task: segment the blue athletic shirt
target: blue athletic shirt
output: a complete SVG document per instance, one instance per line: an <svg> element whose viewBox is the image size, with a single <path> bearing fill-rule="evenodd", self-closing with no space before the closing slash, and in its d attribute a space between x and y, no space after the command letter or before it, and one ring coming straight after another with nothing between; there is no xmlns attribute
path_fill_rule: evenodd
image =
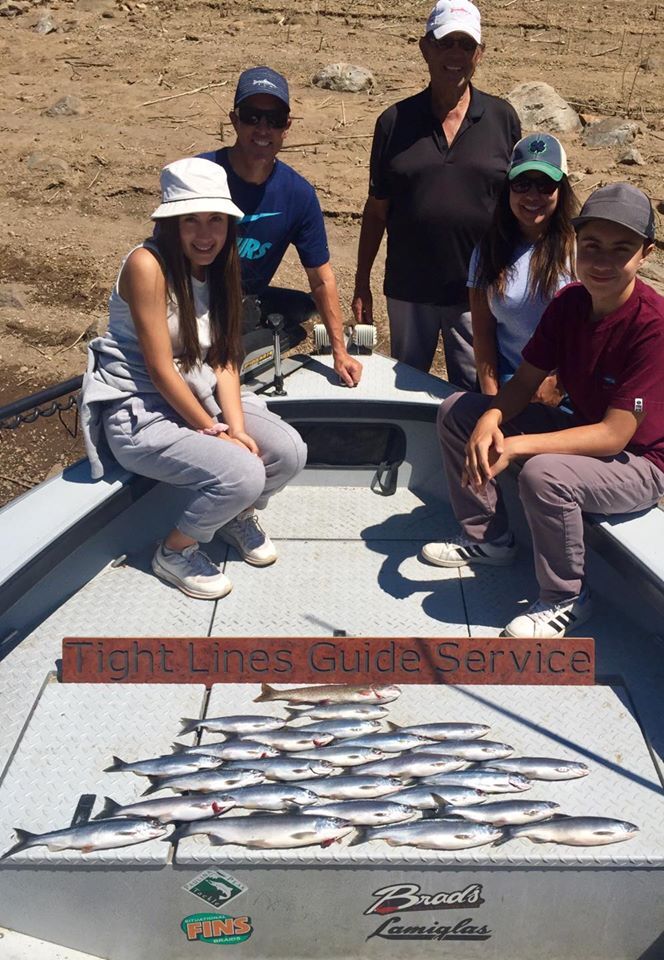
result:
<svg viewBox="0 0 664 960"><path fill-rule="evenodd" d="M232 170L226 147L216 151L199 154L202 158L218 163L227 173L231 197L244 213L244 217L238 221L238 246L241 262L242 287L245 293L259 295L268 287L289 245L294 243L303 267L312 268L321 266L329 261L329 251L322 212L313 186L288 165L277 159L270 177L262 184L247 183Z"/></svg>

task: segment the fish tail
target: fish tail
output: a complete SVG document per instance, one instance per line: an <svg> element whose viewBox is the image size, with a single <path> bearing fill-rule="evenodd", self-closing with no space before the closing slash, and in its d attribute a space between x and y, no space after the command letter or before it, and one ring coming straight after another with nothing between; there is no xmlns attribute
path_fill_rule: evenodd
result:
<svg viewBox="0 0 664 960"><path fill-rule="evenodd" d="M183 726L178 735L183 735L193 731L197 730L200 725L202 725L202 721L198 719L188 718L184 717L180 719Z"/></svg>
<svg viewBox="0 0 664 960"><path fill-rule="evenodd" d="M166 836L161 838L164 842L175 842L187 835L186 831L187 831L188 824L182 824L174 828L174 829L170 834Z"/></svg>
<svg viewBox="0 0 664 960"><path fill-rule="evenodd" d="M16 834L17 843L0 856L0 860L3 860L24 849L30 846L34 838L39 835L18 828L14 828L15 836Z"/></svg>
<svg viewBox="0 0 664 960"><path fill-rule="evenodd" d="M356 827L354 833L351 837L347 845L352 846L358 845L366 841L371 839L372 828L366 827Z"/></svg>
<svg viewBox="0 0 664 960"><path fill-rule="evenodd" d="M497 839L493 841L492 846L499 846L503 845L513 838L514 835L510 826L502 829L502 836Z"/></svg>
<svg viewBox="0 0 664 960"><path fill-rule="evenodd" d="M146 796L151 794L159 790L163 786L162 779L156 776L149 776L148 779L150 782L150 786L145 790L143 792L142 796Z"/></svg>
<svg viewBox="0 0 664 960"><path fill-rule="evenodd" d="M109 818L113 818L121 808L121 804L118 803L111 798L104 796L104 805L100 813L92 819L97 820Z"/></svg>
<svg viewBox="0 0 664 960"><path fill-rule="evenodd" d="M392 721L387 721L387 725L390 731L397 731L401 730L401 726L399 724L395 723Z"/></svg>
<svg viewBox="0 0 664 960"><path fill-rule="evenodd" d="M187 745L181 743L176 741L171 744L172 753L177 754L184 752L188 749Z"/></svg>
<svg viewBox="0 0 664 960"><path fill-rule="evenodd" d="M105 768L104 772L116 772L123 769L125 766L125 762L117 756L113 755L113 763L109 767Z"/></svg>
<svg viewBox="0 0 664 960"><path fill-rule="evenodd" d="M277 699L275 695L275 690L267 683L263 682L261 685L261 693L255 698L253 702L262 702Z"/></svg>

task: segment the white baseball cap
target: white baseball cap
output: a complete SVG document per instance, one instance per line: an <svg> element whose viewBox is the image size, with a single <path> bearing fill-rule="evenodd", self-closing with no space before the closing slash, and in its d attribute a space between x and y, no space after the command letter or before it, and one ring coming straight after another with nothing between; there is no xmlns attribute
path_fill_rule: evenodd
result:
<svg viewBox="0 0 664 960"><path fill-rule="evenodd" d="M239 218L243 217L243 212L232 202L226 172L223 167L211 161L197 157L178 160L164 167L160 175L162 201L159 207L151 215L152 220L179 216L192 213L223 213Z"/></svg>
<svg viewBox="0 0 664 960"><path fill-rule="evenodd" d="M436 40L454 32L466 33L481 45L481 19L479 9L469 0L438 0L429 16L426 27L426 34L432 34Z"/></svg>

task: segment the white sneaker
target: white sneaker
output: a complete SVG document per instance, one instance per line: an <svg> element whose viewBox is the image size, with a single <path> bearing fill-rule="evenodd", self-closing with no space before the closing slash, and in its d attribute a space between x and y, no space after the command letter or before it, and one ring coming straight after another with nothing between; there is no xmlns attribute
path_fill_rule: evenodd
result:
<svg viewBox="0 0 664 960"><path fill-rule="evenodd" d="M218 530L218 536L224 541L235 547L247 563L257 566L266 566L275 562L277 558L277 553L273 543L262 529L253 508L248 508L242 512L235 518Z"/></svg>
<svg viewBox="0 0 664 960"><path fill-rule="evenodd" d="M163 544L159 545L152 559L152 571L161 579L172 584L189 596L202 599L220 599L232 590L232 583L199 547L196 542L181 552L172 552L164 553Z"/></svg>
<svg viewBox="0 0 664 960"><path fill-rule="evenodd" d="M484 564L498 566L506 566L512 564L516 555L516 546L514 537L511 533L504 544L488 542L481 543L471 540L465 534L461 534L453 541L426 544L422 549L421 556L428 562L441 567L459 567L467 565Z"/></svg>
<svg viewBox="0 0 664 960"><path fill-rule="evenodd" d="M526 612L514 618L504 629L503 635L515 638L560 638L565 636L567 631L576 628L588 620L592 613L592 601L588 591L584 590L579 596L556 604L549 604L538 600Z"/></svg>

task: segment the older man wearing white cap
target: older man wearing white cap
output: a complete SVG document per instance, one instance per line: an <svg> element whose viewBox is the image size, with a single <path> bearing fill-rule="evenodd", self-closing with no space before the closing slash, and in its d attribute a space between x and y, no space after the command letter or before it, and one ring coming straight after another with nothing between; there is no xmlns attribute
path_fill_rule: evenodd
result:
<svg viewBox="0 0 664 960"><path fill-rule="evenodd" d="M428 372L442 333L449 380L462 387L474 390L476 382L466 281L471 251L488 227L499 189L507 170L512 149L521 134L518 116L506 101L477 90L470 82L484 52L479 9L469 0L439 0L429 17L419 45L430 74L430 84L425 90L388 108L377 120L371 155L369 195L364 209L359 246L353 309L357 321L373 322L370 275L383 235L387 230L387 255L384 287L390 324L392 356Z"/></svg>

